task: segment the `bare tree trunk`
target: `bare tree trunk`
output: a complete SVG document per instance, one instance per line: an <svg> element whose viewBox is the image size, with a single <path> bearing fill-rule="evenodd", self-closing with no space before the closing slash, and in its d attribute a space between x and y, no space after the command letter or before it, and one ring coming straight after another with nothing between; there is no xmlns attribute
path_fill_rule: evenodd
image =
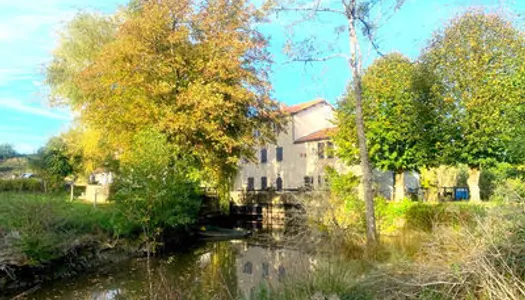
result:
<svg viewBox="0 0 525 300"><path fill-rule="evenodd" d="M394 173L394 179L395 177L394 184L394 201L398 201L396 202L402 201L405 197L405 174L404 170L399 170Z"/></svg>
<svg viewBox="0 0 525 300"><path fill-rule="evenodd" d="M470 199L472 201L477 202L481 201L479 183L481 171L479 167L472 167L470 168L469 169L469 176L467 181L468 187L469 185Z"/></svg>
<svg viewBox="0 0 525 300"><path fill-rule="evenodd" d="M367 240L368 244L373 244L377 243L377 238L375 214L373 193L372 184L372 169L370 164L366 142L363 113L362 102L361 62L361 55L356 30L356 11L357 9L356 0L352 0L347 3L343 1L345 8L345 12L348 20L350 48L351 56L349 61L353 77L354 89L356 104L356 122L360 159L360 163L362 171L362 180L364 192L364 198L366 210Z"/></svg>
<svg viewBox="0 0 525 300"><path fill-rule="evenodd" d="M72 202L74 198L74 182L71 182L70 187L70 201Z"/></svg>

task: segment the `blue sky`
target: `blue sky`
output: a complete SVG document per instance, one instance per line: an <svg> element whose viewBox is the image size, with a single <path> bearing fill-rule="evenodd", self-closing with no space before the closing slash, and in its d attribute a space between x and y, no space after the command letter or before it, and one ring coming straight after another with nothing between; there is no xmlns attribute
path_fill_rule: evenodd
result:
<svg viewBox="0 0 525 300"><path fill-rule="evenodd" d="M96 10L108 13L114 12L119 6L125 4L128 0L40 0L24 1L0 0L0 105L0 143L10 143L21 153L31 153L44 144L48 138L67 129L72 119L66 108L50 108L48 104L45 89L42 85L43 75L43 67L50 59L52 50L57 44L57 31L81 9ZM282 50L289 31L286 27L294 16L281 15L272 19L272 23L263 26L262 30L270 39L270 50L275 62L270 79L273 85L275 98L288 104L293 104L321 97L333 102L343 93L350 77L346 61L340 57L327 62L307 64L290 62ZM525 11L525 0L408 0L403 8L387 20L383 15L379 14L377 20L381 26L376 36L383 53L397 51L415 59L434 31L442 27L450 17L470 6L482 6L491 10L502 9L511 14L519 14ZM344 24L344 20L334 16L324 16L315 23L301 23L293 27L293 37L315 36L316 44L320 47L332 47L331 53L348 52L346 36L334 41L334 27ZM377 56L365 46L363 56L366 62L370 62ZM335 3L341 0L322 0Z"/></svg>

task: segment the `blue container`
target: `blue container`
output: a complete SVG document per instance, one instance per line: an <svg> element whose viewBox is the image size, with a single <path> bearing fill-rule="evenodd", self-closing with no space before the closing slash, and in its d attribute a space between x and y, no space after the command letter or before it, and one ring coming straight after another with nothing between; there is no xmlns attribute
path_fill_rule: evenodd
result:
<svg viewBox="0 0 525 300"><path fill-rule="evenodd" d="M468 200L469 198L469 192L467 188L456 188L455 191L455 200Z"/></svg>

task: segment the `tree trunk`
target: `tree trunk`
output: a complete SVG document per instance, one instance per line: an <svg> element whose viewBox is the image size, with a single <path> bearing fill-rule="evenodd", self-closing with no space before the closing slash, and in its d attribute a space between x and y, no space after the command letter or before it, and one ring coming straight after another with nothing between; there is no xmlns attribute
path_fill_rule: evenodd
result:
<svg viewBox="0 0 525 300"><path fill-rule="evenodd" d="M398 201L396 202L402 201L405 197L405 174L404 170L400 170L402 171L396 171L394 175L395 176L394 185L394 201Z"/></svg>
<svg viewBox="0 0 525 300"><path fill-rule="evenodd" d="M361 55L356 30L356 11L357 9L356 0L352 0L344 6L348 20L350 49L351 55L349 61L353 77L354 89L356 104L356 123L359 148L360 162L362 173L363 192L366 210L367 242L372 245L377 243L377 238L375 214L373 193L372 186L372 170L369 159L367 148L363 114L362 101L361 62Z"/></svg>
<svg viewBox="0 0 525 300"><path fill-rule="evenodd" d="M467 182L469 188L470 196L470 201L478 202L481 201L480 194L480 190L479 183L481 171L479 167L473 167L469 168L469 176Z"/></svg>
<svg viewBox="0 0 525 300"><path fill-rule="evenodd" d="M70 185L70 201L72 202L74 198L74 183L73 181Z"/></svg>

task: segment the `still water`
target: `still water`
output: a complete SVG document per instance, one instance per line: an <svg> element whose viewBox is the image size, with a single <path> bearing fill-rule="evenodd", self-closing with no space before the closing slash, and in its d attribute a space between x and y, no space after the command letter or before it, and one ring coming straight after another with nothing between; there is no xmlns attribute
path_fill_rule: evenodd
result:
<svg viewBox="0 0 525 300"><path fill-rule="evenodd" d="M297 272L306 272L315 262L307 255L296 249L276 246L267 239L263 242L260 238L254 237L246 240L204 242L183 253L149 260L145 259L133 259L123 263L102 268L96 272L65 281L49 284L30 296L29 299L89 299L98 300L121 299L250 299L256 291L265 286L274 286L280 284L288 277Z"/></svg>

